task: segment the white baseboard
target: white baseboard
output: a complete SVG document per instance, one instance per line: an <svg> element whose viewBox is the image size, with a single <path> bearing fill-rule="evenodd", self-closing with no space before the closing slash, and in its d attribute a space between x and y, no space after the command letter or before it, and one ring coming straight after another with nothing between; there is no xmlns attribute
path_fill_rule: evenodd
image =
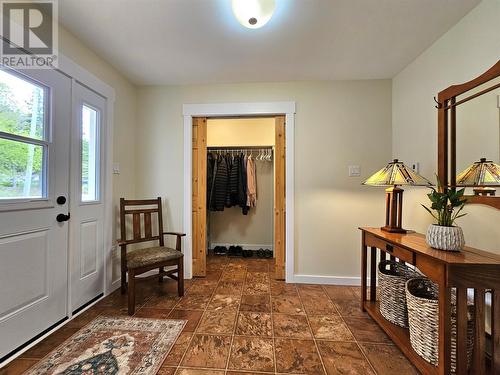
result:
<svg viewBox="0 0 500 375"><path fill-rule="evenodd" d="M289 282L294 283L315 284L334 285L361 286L361 277L350 277L330 276L312 275L294 274L292 278Z"/></svg>
<svg viewBox="0 0 500 375"><path fill-rule="evenodd" d="M229 249L229 246L233 246L236 245L240 246L245 250L251 250L268 249L272 251L273 251L273 245L271 244L245 244L225 243L211 243L211 249L214 249L216 245L217 246L224 246Z"/></svg>

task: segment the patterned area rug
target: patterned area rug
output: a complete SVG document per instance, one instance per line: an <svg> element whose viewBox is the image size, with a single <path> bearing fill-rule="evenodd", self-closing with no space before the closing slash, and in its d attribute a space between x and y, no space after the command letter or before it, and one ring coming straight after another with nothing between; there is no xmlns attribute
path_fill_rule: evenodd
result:
<svg viewBox="0 0 500 375"><path fill-rule="evenodd" d="M47 375L51 374L76 375L110 375L114 374L125 375L155 375L187 322L180 320L167 320L128 318L106 318L102 317L94 320L71 337L32 368L24 374L29 375Z"/></svg>

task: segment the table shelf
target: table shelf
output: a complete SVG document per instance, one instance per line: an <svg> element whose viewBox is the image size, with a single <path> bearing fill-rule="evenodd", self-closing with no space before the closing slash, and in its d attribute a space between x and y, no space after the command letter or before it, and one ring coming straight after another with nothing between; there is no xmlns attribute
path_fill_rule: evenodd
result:
<svg viewBox="0 0 500 375"><path fill-rule="evenodd" d="M364 303L364 307L366 311L371 317L381 328L387 335L399 348L403 353L422 374L437 375L438 371L437 367L427 362L415 352L411 346L409 334L409 330L391 323L382 316L379 309L379 302L365 301Z"/></svg>

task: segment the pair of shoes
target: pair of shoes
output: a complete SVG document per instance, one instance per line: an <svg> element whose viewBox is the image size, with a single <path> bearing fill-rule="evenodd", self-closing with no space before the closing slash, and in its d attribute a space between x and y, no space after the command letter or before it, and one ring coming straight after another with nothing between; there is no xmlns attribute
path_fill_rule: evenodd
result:
<svg viewBox="0 0 500 375"><path fill-rule="evenodd" d="M256 251L256 254L258 258L263 258L265 257L265 253L264 249L260 248L260 249Z"/></svg>
<svg viewBox="0 0 500 375"><path fill-rule="evenodd" d="M241 257L243 253L243 250L241 246L230 246L228 251L228 255L232 257Z"/></svg>
<svg viewBox="0 0 500 375"><path fill-rule="evenodd" d="M271 250L267 249L265 250L264 251L264 257L267 258L273 258L273 252Z"/></svg>
<svg viewBox="0 0 500 375"><path fill-rule="evenodd" d="M243 250L242 254L244 258L252 257L253 255L253 251L251 250Z"/></svg>
<svg viewBox="0 0 500 375"><path fill-rule="evenodd" d="M227 248L224 246L216 246L213 250L214 254L217 255L226 255L227 253Z"/></svg>

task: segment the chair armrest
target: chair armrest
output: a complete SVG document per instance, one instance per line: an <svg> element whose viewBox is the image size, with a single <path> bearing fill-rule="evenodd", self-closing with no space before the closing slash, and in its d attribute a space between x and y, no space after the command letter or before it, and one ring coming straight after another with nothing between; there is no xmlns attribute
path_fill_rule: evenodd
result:
<svg viewBox="0 0 500 375"><path fill-rule="evenodd" d="M173 235L177 236L176 245L176 250L181 251L181 237L187 236L186 235L185 233L171 232L164 232L163 235Z"/></svg>
<svg viewBox="0 0 500 375"><path fill-rule="evenodd" d="M174 235L182 237L186 236L186 234L185 233L175 232L164 232L163 235Z"/></svg>
<svg viewBox="0 0 500 375"><path fill-rule="evenodd" d="M125 240L117 240L117 245L119 246L126 245L127 243L127 241Z"/></svg>

